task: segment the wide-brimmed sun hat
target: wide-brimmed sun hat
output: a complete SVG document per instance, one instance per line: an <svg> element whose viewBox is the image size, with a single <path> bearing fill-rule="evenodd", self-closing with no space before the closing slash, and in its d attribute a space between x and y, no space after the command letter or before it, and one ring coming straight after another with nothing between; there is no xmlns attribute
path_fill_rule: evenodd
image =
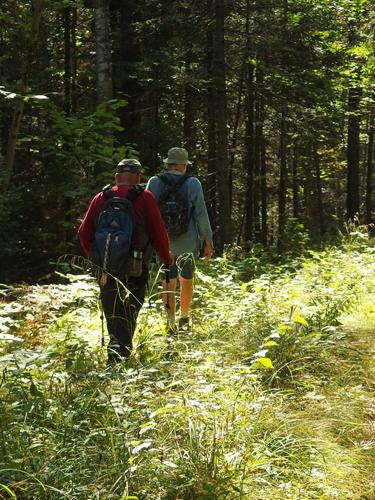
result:
<svg viewBox="0 0 375 500"><path fill-rule="evenodd" d="M188 158L188 153L186 149L178 147L172 147L168 152L167 158L163 159L164 163L170 164L183 165L191 165L191 163Z"/></svg>

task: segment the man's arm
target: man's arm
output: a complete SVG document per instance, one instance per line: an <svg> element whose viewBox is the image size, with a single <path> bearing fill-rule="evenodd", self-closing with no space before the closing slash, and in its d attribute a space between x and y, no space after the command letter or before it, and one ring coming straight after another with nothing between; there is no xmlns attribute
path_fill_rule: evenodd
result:
<svg viewBox="0 0 375 500"><path fill-rule="evenodd" d="M156 176L154 176L150 178L147 184L146 189L147 191L151 191L153 194L155 199L158 200L160 195L161 187L161 183L160 179Z"/></svg>
<svg viewBox="0 0 375 500"><path fill-rule="evenodd" d="M82 222L78 230L78 234L80 241L81 246L83 251L86 256L88 256L90 250L90 246L94 238L95 232L95 222L99 214L98 199L101 195L99 192L93 199L90 204Z"/></svg>
<svg viewBox="0 0 375 500"><path fill-rule="evenodd" d="M206 261L212 256L213 250L213 236L205 201L202 186L198 179L194 178L194 184L192 185L193 195L193 204L194 208L192 214L197 224L200 237L203 242L203 257Z"/></svg>

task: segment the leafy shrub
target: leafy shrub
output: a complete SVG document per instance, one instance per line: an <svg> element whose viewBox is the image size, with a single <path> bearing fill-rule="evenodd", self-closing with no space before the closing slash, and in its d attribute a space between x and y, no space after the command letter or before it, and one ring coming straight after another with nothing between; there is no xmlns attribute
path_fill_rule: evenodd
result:
<svg viewBox="0 0 375 500"><path fill-rule="evenodd" d="M320 253L310 252L311 256L290 279L281 278L272 282L272 290L265 291L262 287L262 300L252 302L248 325L248 345L256 349L256 343L263 338L254 357L258 366L260 361L269 356L275 371L266 376L267 380L282 382L304 371L314 370L330 351L335 348L336 343L342 336L340 329L340 316L352 307L363 292L363 281L360 277L365 278L369 272L374 272L373 252L370 248L363 253L334 249ZM255 280L251 288L253 294L258 295L260 289ZM266 368L271 368L270 362L266 360Z"/></svg>

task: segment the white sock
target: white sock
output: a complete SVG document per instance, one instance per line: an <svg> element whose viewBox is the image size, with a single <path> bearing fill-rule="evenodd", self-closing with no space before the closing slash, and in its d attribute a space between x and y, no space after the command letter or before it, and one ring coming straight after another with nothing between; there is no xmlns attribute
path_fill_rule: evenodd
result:
<svg viewBox="0 0 375 500"><path fill-rule="evenodd" d="M180 319L184 318L188 318L189 317L189 313L188 312L186 313L181 313L180 315Z"/></svg>

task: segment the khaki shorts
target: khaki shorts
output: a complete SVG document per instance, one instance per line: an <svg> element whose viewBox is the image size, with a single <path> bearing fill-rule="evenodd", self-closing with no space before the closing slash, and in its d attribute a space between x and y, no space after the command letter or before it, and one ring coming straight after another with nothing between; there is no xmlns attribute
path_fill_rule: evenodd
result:
<svg viewBox="0 0 375 500"><path fill-rule="evenodd" d="M169 275L170 279L176 279L179 274L183 278L188 279L192 279L194 274L195 268L195 258L192 253L183 254L175 257L175 260L173 264L170 268ZM165 267L163 264L162 268L163 276L163 281L165 278Z"/></svg>

